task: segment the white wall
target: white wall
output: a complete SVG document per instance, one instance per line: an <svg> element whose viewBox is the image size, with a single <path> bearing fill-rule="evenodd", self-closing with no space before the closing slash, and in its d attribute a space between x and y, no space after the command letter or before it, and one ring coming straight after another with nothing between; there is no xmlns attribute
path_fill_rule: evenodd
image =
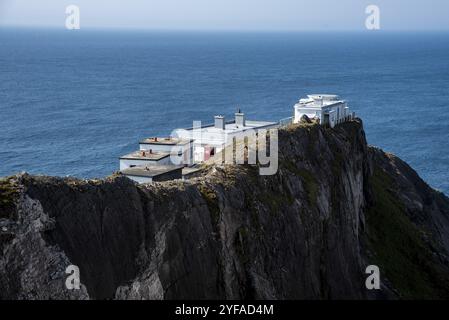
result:
<svg viewBox="0 0 449 320"><path fill-rule="evenodd" d="M298 123L304 114L311 118L317 117L320 119L320 123L324 123L324 113L329 113L329 118L330 126L333 127L338 123L342 122L350 113L348 106L347 108L347 103L342 103L338 104L329 106L325 106L321 109L300 107L296 104L294 108L295 112L294 123Z"/></svg>
<svg viewBox="0 0 449 320"><path fill-rule="evenodd" d="M152 182L152 178L150 177L142 177L132 176L128 176L126 175L128 178L136 182L141 183L150 183Z"/></svg>
<svg viewBox="0 0 449 320"><path fill-rule="evenodd" d="M158 161L143 160L131 159L120 159L120 170L123 170L128 168L133 165L134 166L142 166L149 165L147 166L156 165L167 165L171 164L170 161L170 157L166 157Z"/></svg>
<svg viewBox="0 0 449 320"><path fill-rule="evenodd" d="M198 137L197 134L191 130L181 130L177 132L179 137L185 139L195 139L197 142L200 138L202 144L213 146L219 146L223 144L225 140L225 134L220 130L222 129L217 129L213 127L209 127L200 131L198 130ZM201 131L201 136L199 133Z"/></svg>
<svg viewBox="0 0 449 320"><path fill-rule="evenodd" d="M172 148L176 148L178 146L174 145L170 145L152 144L139 144L140 146L140 150L152 150L155 152L171 152Z"/></svg>
<svg viewBox="0 0 449 320"><path fill-rule="evenodd" d="M184 145L172 145L150 144L140 144L140 150L150 150L150 149L155 152L168 152L176 154L179 152L183 153L182 154L181 161L180 163L174 163L177 164L182 164L180 165L187 164L185 165L191 164L192 158L192 149L193 147L191 143L188 143Z"/></svg>
<svg viewBox="0 0 449 320"><path fill-rule="evenodd" d="M227 133L213 127L209 127L201 130L201 136L192 136L192 130L179 130L176 135L181 138L188 139L197 139L201 138L201 144L196 142L198 140L194 140L191 152L193 160L196 163L204 161L204 153L205 151L204 146L207 146L215 148L215 154L221 152L225 145L232 143L234 137L239 137L248 136L250 137L255 135L255 133L261 130L266 130L272 128L278 127L277 123L263 128L249 128L245 131L233 132Z"/></svg>
<svg viewBox="0 0 449 320"><path fill-rule="evenodd" d="M205 148L201 146L195 146L194 149L194 155L193 159L195 163L203 162L204 160L204 156Z"/></svg>
<svg viewBox="0 0 449 320"><path fill-rule="evenodd" d="M321 120L322 120L322 111L319 109L303 108L295 107L295 112L294 123L298 123L303 115L307 115L310 119L317 117Z"/></svg>
<svg viewBox="0 0 449 320"><path fill-rule="evenodd" d="M335 126L336 122L336 112L335 110L331 110L329 113L329 124L332 129Z"/></svg>

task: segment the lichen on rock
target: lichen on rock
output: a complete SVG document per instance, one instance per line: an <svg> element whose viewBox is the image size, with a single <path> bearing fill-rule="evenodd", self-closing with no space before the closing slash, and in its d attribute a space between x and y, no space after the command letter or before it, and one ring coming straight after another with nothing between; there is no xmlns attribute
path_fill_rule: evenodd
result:
<svg viewBox="0 0 449 320"><path fill-rule="evenodd" d="M279 130L279 171L273 176L260 176L256 166L205 164L203 176L187 181L172 181L139 186L125 177L116 175L95 181L39 176L19 175L0 182L0 226L6 226L7 232L1 231L0 272L0 298L5 299L255 299L317 299L448 298L449 199L426 185L410 167L399 159L367 145L361 120L354 120L327 129L315 123L296 124ZM382 290L374 292L364 288L366 265L377 264L381 267ZM69 263L80 267L82 291L68 292L64 286L65 277L64 270Z"/></svg>

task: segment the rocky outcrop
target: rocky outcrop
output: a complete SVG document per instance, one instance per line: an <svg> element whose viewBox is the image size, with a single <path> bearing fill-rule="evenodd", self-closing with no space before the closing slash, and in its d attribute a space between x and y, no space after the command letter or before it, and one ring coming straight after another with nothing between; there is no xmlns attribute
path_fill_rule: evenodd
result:
<svg viewBox="0 0 449 320"><path fill-rule="evenodd" d="M174 181L139 186L123 176L114 176L101 180L83 180L34 176L23 174L9 178L0 184L1 203L0 229L0 298L7 299L193 299L350 299L449 298L449 271L447 262L449 243L449 199L427 186L410 167L399 159L367 145L362 124L358 120L342 124L332 129L308 122L279 130L279 170L274 176L260 176L257 166L241 165L210 165L205 168L203 176L189 181ZM371 291L365 288L365 267L372 264L379 265L383 289ZM71 264L79 266L82 286L80 290L67 290L65 268Z"/></svg>

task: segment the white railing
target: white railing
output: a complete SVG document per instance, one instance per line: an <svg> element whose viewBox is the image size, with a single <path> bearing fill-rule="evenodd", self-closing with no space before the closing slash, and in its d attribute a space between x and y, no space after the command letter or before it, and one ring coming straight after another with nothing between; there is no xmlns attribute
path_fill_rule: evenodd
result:
<svg viewBox="0 0 449 320"><path fill-rule="evenodd" d="M293 123L293 117L287 117L289 118L284 118L280 120L279 121L279 127L285 127Z"/></svg>

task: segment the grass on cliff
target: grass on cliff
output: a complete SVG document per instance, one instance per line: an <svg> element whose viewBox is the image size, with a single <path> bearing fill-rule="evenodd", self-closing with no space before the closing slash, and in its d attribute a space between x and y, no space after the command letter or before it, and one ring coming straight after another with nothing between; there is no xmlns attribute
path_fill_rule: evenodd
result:
<svg viewBox="0 0 449 320"><path fill-rule="evenodd" d="M214 227L215 228L217 227L220 217L220 210L218 202L218 199L216 194L215 191L209 188L205 185L199 185L199 190L205 200L211 216L211 220Z"/></svg>
<svg viewBox="0 0 449 320"><path fill-rule="evenodd" d="M315 205L317 201L318 191L319 186L315 176L308 171L304 169L300 170L299 169L299 174L302 179L304 183L308 198L308 200L311 205Z"/></svg>
<svg viewBox="0 0 449 320"><path fill-rule="evenodd" d="M406 299L424 299L449 298L449 280L444 271L441 264L436 260L430 248L423 240L423 231L410 221L405 211L405 207L394 194L394 184L392 178L377 167L372 178L372 183L375 200L375 205L370 208L367 213L367 218L368 243L373 252L375 263L379 265L382 276L386 277L398 291L401 298Z"/></svg>
<svg viewBox="0 0 449 320"><path fill-rule="evenodd" d="M301 169L297 168L296 164L290 160L281 161L281 165L289 171L300 177L304 185L305 191L306 191L309 204L314 205L317 201L319 186L318 182L314 175L309 171L305 169Z"/></svg>
<svg viewBox="0 0 449 320"><path fill-rule="evenodd" d="M16 203L19 197L19 192L17 184L10 178L5 179L0 179L0 218L12 219L15 215Z"/></svg>
<svg viewBox="0 0 449 320"><path fill-rule="evenodd" d="M269 191L259 194L260 198L255 200L255 201L259 201L264 204L272 215L276 215L280 213L286 205L293 203L294 200L292 196L286 192L287 193L276 193Z"/></svg>

